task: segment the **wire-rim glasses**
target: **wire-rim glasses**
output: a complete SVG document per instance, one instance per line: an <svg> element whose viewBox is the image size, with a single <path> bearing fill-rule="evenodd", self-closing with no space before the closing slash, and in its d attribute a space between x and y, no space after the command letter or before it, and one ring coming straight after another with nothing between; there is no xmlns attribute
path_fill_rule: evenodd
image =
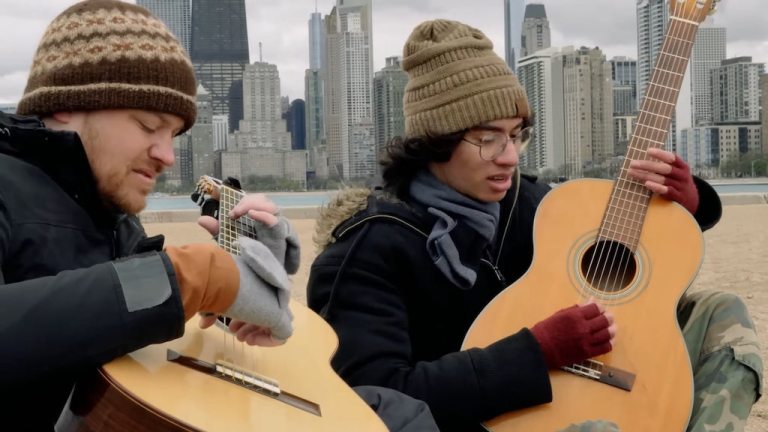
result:
<svg viewBox="0 0 768 432"><path fill-rule="evenodd" d="M502 132L490 131L486 132L479 137L479 142L474 142L464 137L463 140L479 148L479 152L481 159L488 161L493 161L506 150L508 144L511 140L517 149L519 154L525 151L533 136L533 127L529 126L522 129L519 133L512 137Z"/></svg>

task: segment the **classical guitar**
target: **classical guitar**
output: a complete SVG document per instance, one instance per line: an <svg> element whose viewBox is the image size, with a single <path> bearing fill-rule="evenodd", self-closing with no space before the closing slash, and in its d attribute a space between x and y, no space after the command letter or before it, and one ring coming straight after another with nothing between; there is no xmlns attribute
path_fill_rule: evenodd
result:
<svg viewBox="0 0 768 432"><path fill-rule="evenodd" d="M537 211L534 224L534 260L526 274L491 301L476 319L466 335L463 348L484 347L524 327L529 327L560 309L593 297L613 312L620 330L611 353L550 372L553 398L551 403L507 413L483 423L491 431L554 431L585 420L607 419L617 423L622 432L641 431L684 431L688 423L692 407L692 381L691 365L676 317L676 305L697 274L702 259L703 243L701 231L692 216L679 205L651 195L644 186L626 175L630 160L647 158L646 149L663 147L699 25L713 9L715 0L669 0L669 24L622 168L614 182L589 179L571 181L558 186L545 197Z"/></svg>
<svg viewBox="0 0 768 432"><path fill-rule="evenodd" d="M285 344L277 347L252 347L238 342L219 325L202 331L194 319L187 324L184 336L174 341L146 347L111 362L78 383L63 419L59 423L63 430L90 431L324 431L354 430L359 431L387 431L386 427L369 407L330 367L330 359L338 344L338 338L326 322L304 305L292 300L290 306L294 319L294 334ZM218 214L227 215L244 194L212 177L203 177L198 184L198 193L215 195L220 207ZM237 253L236 238L253 231L248 226L257 222L246 217L233 221L225 216L219 218L220 232L217 238L218 244L229 252Z"/></svg>

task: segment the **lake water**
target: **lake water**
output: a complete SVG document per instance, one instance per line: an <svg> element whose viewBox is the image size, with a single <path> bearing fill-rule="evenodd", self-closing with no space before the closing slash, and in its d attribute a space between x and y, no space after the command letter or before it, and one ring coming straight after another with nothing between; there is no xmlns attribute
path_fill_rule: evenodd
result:
<svg viewBox="0 0 768 432"><path fill-rule="evenodd" d="M281 208L304 207L315 207L326 204L336 193L336 191L329 191L325 192L299 193L267 193L266 195ZM148 198L146 211L174 210L193 210L198 208L188 195L182 196L155 196ZM729 183L727 184L717 184L713 185L714 189L721 195L739 193L757 193L768 194L768 183Z"/></svg>
<svg viewBox="0 0 768 432"><path fill-rule="evenodd" d="M269 193L265 194L268 198L277 204L279 208L312 207L316 207L326 203L335 195L335 191L328 192L308 193ZM173 210L192 210L200 208L191 199L189 195L181 196L152 196L148 198L146 211Z"/></svg>

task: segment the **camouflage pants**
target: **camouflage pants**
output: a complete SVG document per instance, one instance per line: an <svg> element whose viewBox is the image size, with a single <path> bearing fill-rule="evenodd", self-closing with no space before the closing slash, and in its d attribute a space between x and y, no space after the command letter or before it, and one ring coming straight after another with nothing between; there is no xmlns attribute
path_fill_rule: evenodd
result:
<svg viewBox="0 0 768 432"><path fill-rule="evenodd" d="M742 300L733 294L710 291L702 291L684 295L678 306L678 320L681 326L692 364L694 379L694 399L691 417L687 430L691 432L718 431L736 432L743 431L752 406L761 395L763 383L763 365L754 325ZM619 428L613 423L602 419L569 426L561 432L618 432Z"/></svg>

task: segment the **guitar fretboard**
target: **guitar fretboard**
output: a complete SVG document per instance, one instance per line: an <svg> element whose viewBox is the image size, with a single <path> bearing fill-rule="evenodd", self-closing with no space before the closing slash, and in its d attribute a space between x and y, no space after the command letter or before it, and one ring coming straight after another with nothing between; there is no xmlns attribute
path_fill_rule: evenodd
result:
<svg viewBox="0 0 768 432"><path fill-rule="evenodd" d="M650 200L651 193L643 184L628 176L627 171L632 160L648 160L647 151L650 147L663 148L666 143L671 120L674 114L679 92L683 81L698 27L696 22L674 18L670 18L661 52L658 55L651 79L642 102L637 122L621 169L613 189L598 235L600 240L616 241L625 244L633 251L637 247Z"/></svg>
<svg viewBox="0 0 768 432"><path fill-rule="evenodd" d="M252 237L255 231L255 227L258 222L245 215L236 220L232 220L229 216L230 211L235 207L245 194L241 191L225 186L220 187L219 208L219 220L220 228L217 240L219 246L228 252L235 254L240 254L237 242L238 237L243 236Z"/></svg>

